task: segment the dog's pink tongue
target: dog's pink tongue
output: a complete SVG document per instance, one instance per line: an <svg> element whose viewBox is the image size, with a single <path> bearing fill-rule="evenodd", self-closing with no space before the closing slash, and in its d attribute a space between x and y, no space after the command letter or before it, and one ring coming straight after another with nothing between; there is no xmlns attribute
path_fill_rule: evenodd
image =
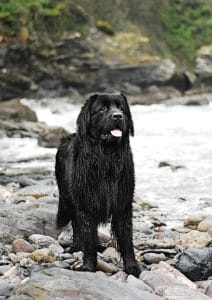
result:
<svg viewBox="0 0 212 300"><path fill-rule="evenodd" d="M122 131L118 129L113 129L115 130L111 130L111 134L115 137L121 137L122 135Z"/></svg>

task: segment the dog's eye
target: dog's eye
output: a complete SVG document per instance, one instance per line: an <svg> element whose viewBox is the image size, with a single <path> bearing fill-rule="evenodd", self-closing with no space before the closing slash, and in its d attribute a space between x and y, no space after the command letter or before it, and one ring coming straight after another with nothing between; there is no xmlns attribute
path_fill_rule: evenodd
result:
<svg viewBox="0 0 212 300"><path fill-rule="evenodd" d="M101 108L102 113L103 112L107 110L107 108L108 107L104 106L102 107Z"/></svg>
<svg viewBox="0 0 212 300"><path fill-rule="evenodd" d="M123 106L121 106L120 105L119 110L123 112L124 110Z"/></svg>

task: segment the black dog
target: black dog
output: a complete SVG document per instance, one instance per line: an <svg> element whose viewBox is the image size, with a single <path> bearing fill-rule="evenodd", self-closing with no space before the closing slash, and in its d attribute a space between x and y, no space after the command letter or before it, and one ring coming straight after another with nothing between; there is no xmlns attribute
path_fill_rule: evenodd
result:
<svg viewBox="0 0 212 300"><path fill-rule="evenodd" d="M62 140L56 156L56 176L60 195L57 219L57 226L62 227L72 220L74 244L79 245L84 254L82 270L96 271L97 259L97 248L98 242L97 229L98 224L105 223L111 220L112 226L112 231L117 241L124 262L125 272L139 277L140 271L135 259L132 240L132 202L134 191L134 166L129 141L129 134L133 135L134 131L132 119L126 97L122 94L118 95L102 94L93 94L86 102L82 108L77 120L77 133L72 134Z"/></svg>

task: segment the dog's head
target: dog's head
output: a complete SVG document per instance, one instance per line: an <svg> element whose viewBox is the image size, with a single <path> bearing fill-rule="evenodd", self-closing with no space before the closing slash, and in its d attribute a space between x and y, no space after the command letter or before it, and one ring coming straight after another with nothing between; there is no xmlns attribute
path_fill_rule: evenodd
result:
<svg viewBox="0 0 212 300"><path fill-rule="evenodd" d="M81 138L85 138L90 137L110 143L111 142L119 142L125 137L130 135L134 136L134 130L133 123L130 110L128 105L126 96L121 93L120 95L106 94L95 94L89 97L82 108L77 120L77 127L78 133Z"/></svg>

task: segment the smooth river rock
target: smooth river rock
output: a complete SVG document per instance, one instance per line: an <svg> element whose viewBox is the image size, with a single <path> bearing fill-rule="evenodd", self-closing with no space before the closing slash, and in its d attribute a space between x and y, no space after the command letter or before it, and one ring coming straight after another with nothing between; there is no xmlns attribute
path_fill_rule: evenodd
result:
<svg viewBox="0 0 212 300"><path fill-rule="evenodd" d="M60 299L66 300L70 299L79 300L89 299L120 300L158 300L162 298L143 290L138 286L127 284L124 282L118 281L108 277L101 272L96 273L84 272L76 272L64 269L54 267L48 269L42 270L32 274L31 278L28 281L14 289L13 294L8 299L12 300L24 298L15 298L25 295L34 299L45 300Z"/></svg>

